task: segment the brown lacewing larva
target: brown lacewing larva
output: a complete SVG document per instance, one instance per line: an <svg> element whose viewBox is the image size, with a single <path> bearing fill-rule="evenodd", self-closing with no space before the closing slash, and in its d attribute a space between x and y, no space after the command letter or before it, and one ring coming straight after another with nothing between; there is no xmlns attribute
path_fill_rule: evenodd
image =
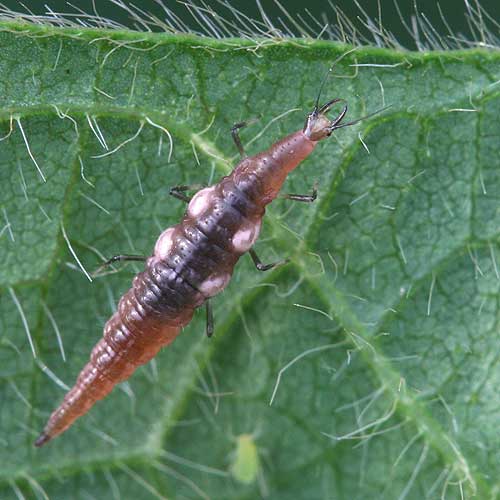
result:
<svg viewBox="0 0 500 500"><path fill-rule="evenodd" d="M252 248L258 237L266 206L277 197L288 174L310 155L319 141L330 136L334 130L357 123L361 119L341 124L347 112L346 101L336 98L319 107L319 94L312 112L308 114L303 129L291 134L272 145L268 150L251 157L245 156L237 131L246 123L237 123L232 130L233 138L242 156L241 161L228 176L223 177L217 184L200 190L190 199L183 193L189 187L181 186L171 189L171 194L190 203L180 223L163 231L156 242L152 256L145 258L134 256L115 256L106 263L122 260L145 260L145 270L134 277L131 289L121 297L117 310L107 322L101 339L92 350L90 360L80 373L74 386L65 396L61 404L51 415L44 429L34 444L39 447L70 427L75 420L86 413L99 400L105 397L115 385L127 379L138 367L152 359L161 348L169 344L191 320L195 309L206 303L207 309L207 333L210 337L213 330L213 320L209 299L223 290L229 283L235 264L244 253L249 252L258 270L267 270L285 261L263 265ZM329 120L326 114L335 103L343 103L343 108L334 120ZM301 201L313 201L316 197L315 189L312 195L283 195L289 199Z"/></svg>

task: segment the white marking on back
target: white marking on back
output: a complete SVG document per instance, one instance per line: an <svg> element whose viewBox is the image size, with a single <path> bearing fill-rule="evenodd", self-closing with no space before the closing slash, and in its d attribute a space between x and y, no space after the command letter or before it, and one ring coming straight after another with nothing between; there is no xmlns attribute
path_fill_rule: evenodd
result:
<svg viewBox="0 0 500 500"><path fill-rule="evenodd" d="M154 250L154 254L157 258L161 260L165 259L168 255L173 243L172 235L175 229L175 228L171 227L162 232L157 241Z"/></svg>
<svg viewBox="0 0 500 500"><path fill-rule="evenodd" d="M221 291L226 287L230 280L231 276L228 272L223 274L215 274L206 279L198 288L201 293L206 297L211 297L215 295Z"/></svg>
<svg viewBox="0 0 500 500"><path fill-rule="evenodd" d="M235 234L232 239L232 244L235 251L239 253L243 253L249 250L253 246L259 235L260 230L261 226L261 220L258 220L256 223L250 222L244 224Z"/></svg>
<svg viewBox="0 0 500 500"><path fill-rule="evenodd" d="M209 187L201 190L193 197L188 206L188 214L190 217L197 218L210 206L211 202L211 197L214 190L214 187Z"/></svg>

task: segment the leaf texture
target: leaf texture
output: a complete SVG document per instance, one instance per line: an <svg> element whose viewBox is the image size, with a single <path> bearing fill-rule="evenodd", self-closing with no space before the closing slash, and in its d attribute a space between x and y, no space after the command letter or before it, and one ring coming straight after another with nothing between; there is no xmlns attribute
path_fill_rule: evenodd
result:
<svg viewBox="0 0 500 500"><path fill-rule="evenodd" d="M498 493L500 368L498 359L500 263L499 53L479 50L414 54L362 47L339 62L323 91L324 98L342 97L348 101L350 120L391 103L390 110L352 127L341 130L318 148L288 180L286 191L306 193L319 181L319 200L310 206L278 200L269 209L257 250L265 262L290 256L291 264L262 275L243 257L228 289L215 300L216 336L204 339L204 315L199 313L177 340L53 443L37 451L31 443L64 393L63 385L73 383L119 299L140 267L134 264L90 282L80 268L93 271L105 257L121 253L149 254L160 231L178 221L185 207L167 195L171 185L213 183L238 161L228 129L237 121L259 118L241 133L249 155L261 151L282 136L301 127L329 64L350 47L324 42L284 42L256 47L246 41L223 42L187 36L47 28L4 22L0 34L0 175L0 479L0 497L55 498L255 498L260 495L275 499L368 498L495 498ZM231 472L234 462L259 469L254 481L240 482ZM239 436L251 435L259 457L237 456Z"/></svg>

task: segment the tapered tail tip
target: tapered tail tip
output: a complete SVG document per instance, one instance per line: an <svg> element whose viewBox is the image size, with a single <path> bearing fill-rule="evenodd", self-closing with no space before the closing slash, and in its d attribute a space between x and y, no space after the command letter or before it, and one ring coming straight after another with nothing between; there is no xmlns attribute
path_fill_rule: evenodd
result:
<svg viewBox="0 0 500 500"><path fill-rule="evenodd" d="M36 447L40 447L47 443L51 438L49 435L44 432L42 432L35 442L34 445Z"/></svg>

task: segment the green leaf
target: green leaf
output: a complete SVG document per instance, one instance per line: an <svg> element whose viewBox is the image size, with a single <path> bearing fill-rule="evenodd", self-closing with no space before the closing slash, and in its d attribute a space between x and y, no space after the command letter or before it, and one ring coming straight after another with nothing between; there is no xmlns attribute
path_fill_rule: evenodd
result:
<svg viewBox="0 0 500 500"><path fill-rule="evenodd" d="M261 495L274 499L365 498L493 498L498 494L500 369L498 359L499 287L500 126L499 53L477 50L415 54L365 47L343 58L324 87L323 98L343 97L349 102L349 120L391 103L390 110L324 140L287 182L286 191L307 193L318 179L320 199L312 206L277 200L269 210L257 250L265 262L289 256L292 263L265 275L255 271L247 258L241 259L228 290L215 300L216 336L204 339L204 315L199 313L178 339L65 433L42 449L32 448L34 439L79 372L120 297L141 267L133 263L90 283L79 267L94 271L103 257L121 253L149 254L160 231L178 221L185 207L167 195L169 186L213 182L238 161L228 128L241 119L259 118L241 133L250 155L261 151L286 134L302 127L327 67L350 47L328 42L285 41L258 46L248 41L224 41L161 34L55 28L3 22L0 34L0 114L1 118L0 219L0 497L99 498L256 498ZM252 436L252 456L239 449L241 436Z"/></svg>

